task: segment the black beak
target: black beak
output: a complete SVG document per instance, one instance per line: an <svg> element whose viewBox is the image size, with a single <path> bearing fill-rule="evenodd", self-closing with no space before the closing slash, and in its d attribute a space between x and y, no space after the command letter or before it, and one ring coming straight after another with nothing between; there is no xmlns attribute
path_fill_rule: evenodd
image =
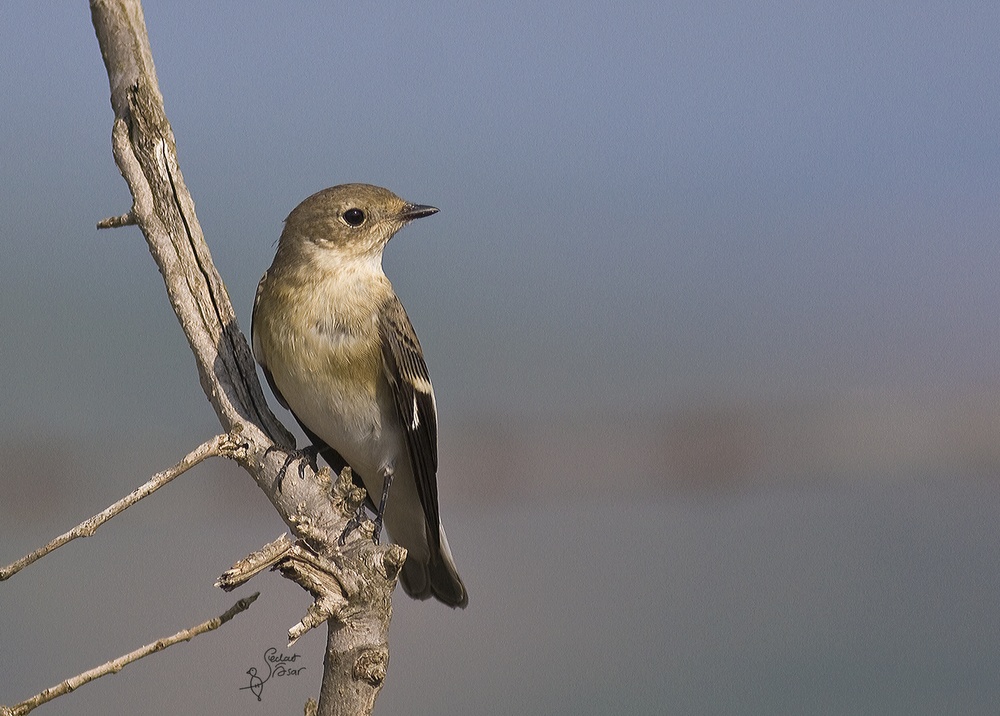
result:
<svg viewBox="0 0 1000 716"><path fill-rule="evenodd" d="M438 213L439 209L433 206L412 204L407 204L401 213L400 218L405 222L413 221L412 220L429 216Z"/></svg>

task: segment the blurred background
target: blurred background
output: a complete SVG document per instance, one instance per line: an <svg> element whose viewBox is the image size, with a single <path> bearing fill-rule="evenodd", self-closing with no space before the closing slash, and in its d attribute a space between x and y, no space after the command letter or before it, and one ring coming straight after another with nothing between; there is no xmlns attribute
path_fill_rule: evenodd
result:
<svg viewBox="0 0 1000 716"><path fill-rule="evenodd" d="M1000 699L1000 354L1000 270L999 7L993 2L694 2L462 4L423 3L147 3L146 17L167 111L207 240L246 330L254 291L289 210L315 190L346 181L374 182L442 212L401 232L388 248L384 264L423 342L440 407L442 512L472 603L461 612L396 596L389 675L377 714L988 714ZM109 90L86 4L45 1L0 7L0 237L0 375L0 562L7 564L110 504L219 430L139 230L96 231L96 221L129 209L129 194L111 158ZM217 633L155 656L45 707L48 714L296 713L318 691L324 635L314 632L289 649L284 636L309 604L302 590L270 573L231 596L211 586L220 572L285 529L262 495L237 467L217 460L192 471L104 528L0 584L0 703L12 704L88 667L223 612L238 596L263 591L253 608ZM300 656L301 674L269 680L258 703L243 687L269 647Z"/></svg>

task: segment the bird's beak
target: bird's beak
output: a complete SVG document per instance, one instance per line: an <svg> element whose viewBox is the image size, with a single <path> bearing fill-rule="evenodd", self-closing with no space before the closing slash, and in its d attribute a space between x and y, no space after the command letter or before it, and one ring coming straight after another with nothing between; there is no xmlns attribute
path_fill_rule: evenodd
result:
<svg viewBox="0 0 1000 716"><path fill-rule="evenodd" d="M400 219L404 222L408 222L412 220L429 216L438 213L439 209L433 206L412 204L406 204L400 215Z"/></svg>

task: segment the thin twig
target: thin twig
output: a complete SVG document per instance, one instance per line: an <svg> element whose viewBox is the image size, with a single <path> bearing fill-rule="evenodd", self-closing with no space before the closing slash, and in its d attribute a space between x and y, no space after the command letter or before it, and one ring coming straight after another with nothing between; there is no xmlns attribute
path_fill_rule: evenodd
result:
<svg viewBox="0 0 1000 716"><path fill-rule="evenodd" d="M249 555L238 562L230 569L223 573L214 585L228 592L237 588L259 573L274 566L292 552L296 544L286 534L282 534L275 540Z"/></svg>
<svg viewBox="0 0 1000 716"><path fill-rule="evenodd" d="M156 474L145 483L130 494L77 526L73 529L54 539L46 545L23 557L6 567L0 569L0 581L4 581L25 567L76 538L92 536L100 526L140 500L151 494L191 468L210 457L221 455L233 447L233 438L229 435L218 435L204 443L187 455L173 467Z"/></svg>
<svg viewBox="0 0 1000 716"><path fill-rule="evenodd" d="M246 610L258 597L260 593L255 593L238 601L229 609L221 615L196 626L179 632L169 637L159 640L64 681L12 707L0 707L0 716L23 716L38 706L75 690L81 686L105 675L119 672L126 666L144 657L183 641L188 641L198 635L215 630L241 612Z"/></svg>
<svg viewBox="0 0 1000 716"><path fill-rule="evenodd" d="M119 228L136 225L137 221L134 214L131 212L118 216L107 217L97 223L97 229Z"/></svg>

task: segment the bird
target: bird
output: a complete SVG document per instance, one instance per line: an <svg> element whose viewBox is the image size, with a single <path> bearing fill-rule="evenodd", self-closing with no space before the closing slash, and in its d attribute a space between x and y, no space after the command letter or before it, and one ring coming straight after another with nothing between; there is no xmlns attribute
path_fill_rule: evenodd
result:
<svg viewBox="0 0 1000 716"><path fill-rule="evenodd" d="M251 667L246 673L250 676L249 685L250 686L240 687L240 690L250 689L253 695L260 701L262 700L261 695L264 681L258 675L255 667Z"/></svg>
<svg viewBox="0 0 1000 716"><path fill-rule="evenodd" d="M278 403L291 411L313 446L338 473L348 464L356 480L366 489L371 506L375 508L376 542L383 522L391 540L408 551L399 579L405 592L416 599L435 598L448 606L464 608L468 603L467 590L458 572L440 517L436 474L438 461L436 401L422 350L410 320L382 267L383 252L390 239L407 223L439 212L435 207L407 202L385 188L353 182L324 189L303 200L286 218L273 261L259 282L254 303L251 334L254 355Z"/></svg>

